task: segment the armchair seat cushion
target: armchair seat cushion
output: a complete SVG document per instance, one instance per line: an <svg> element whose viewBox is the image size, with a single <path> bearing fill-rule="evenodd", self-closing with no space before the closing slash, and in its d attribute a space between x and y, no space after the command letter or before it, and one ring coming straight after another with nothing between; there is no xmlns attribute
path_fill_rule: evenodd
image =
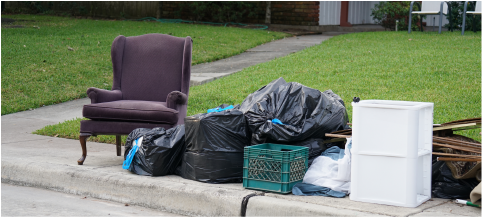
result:
<svg viewBox="0 0 482 217"><path fill-rule="evenodd" d="M109 102L99 103L84 105L83 110L83 116L93 120L111 120L124 121L147 122L169 124L176 124L178 121L178 111L168 108L165 102L146 101L134 100L120 100Z"/></svg>

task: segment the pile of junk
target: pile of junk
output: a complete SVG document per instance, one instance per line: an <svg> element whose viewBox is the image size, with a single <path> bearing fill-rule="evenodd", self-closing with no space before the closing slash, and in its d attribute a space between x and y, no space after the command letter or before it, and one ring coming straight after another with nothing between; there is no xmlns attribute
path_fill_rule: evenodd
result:
<svg viewBox="0 0 482 217"><path fill-rule="evenodd" d="M408 207L415 207L433 197L452 199L462 199L458 202L480 207L481 143L470 138L455 134L454 131L480 128L481 117L433 125L433 103L427 103L381 100L361 100L355 96L352 103L353 109L352 123L350 123L345 104L342 98L329 89L323 92L295 82L286 82L282 77L248 95L240 105L221 105L204 113L186 117L183 124L172 128L136 129L129 134L126 142L123 168L139 175L154 176L178 175L186 179L215 184L224 183L243 183L243 187L261 191L308 196L324 196L341 198L349 195L351 200Z"/></svg>

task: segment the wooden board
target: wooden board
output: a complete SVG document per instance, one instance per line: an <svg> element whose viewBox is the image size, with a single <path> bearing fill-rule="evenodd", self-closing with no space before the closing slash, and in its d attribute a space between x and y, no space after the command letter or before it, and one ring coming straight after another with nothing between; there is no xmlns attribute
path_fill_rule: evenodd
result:
<svg viewBox="0 0 482 217"><path fill-rule="evenodd" d="M467 123L465 124L460 124L448 125L439 127L435 127L434 126L433 131L437 131L450 129L454 131L463 130L471 129L480 128L481 124L482 123Z"/></svg>
<svg viewBox="0 0 482 217"><path fill-rule="evenodd" d="M481 123L481 117L477 117L479 118L473 118L458 120L450 122L444 123L441 125L450 125L454 124L471 123Z"/></svg>
<svg viewBox="0 0 482 217"><path fill-rule="evenodd" d="M326 133L325 136L327 137L342 138L349 138L352 136L350 135L346 135L334 134Z"/></svg>

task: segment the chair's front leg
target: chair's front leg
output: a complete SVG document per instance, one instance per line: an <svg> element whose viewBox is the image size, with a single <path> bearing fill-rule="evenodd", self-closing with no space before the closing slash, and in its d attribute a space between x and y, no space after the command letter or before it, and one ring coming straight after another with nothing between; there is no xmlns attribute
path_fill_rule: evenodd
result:
<svg viewBox="0 0 482 217"><path fill-rule="evenodd" d="M87 139L91 136L89 135L82 135L82 133L79 137L79 139L81 146L82 150L82 154L81 158L78 161L78 165L83 165L83 161L84 162L87 155L86 144Z"/></svg>
<svg viewBox="0 0 482 217"><path fill-rule="evenodd" d="M442 28L442 24L443 12L441 11L439 15L439 34L441 34Z"/></svg>
<svg viewBox="0 0 482 217"><path fill-rule="evenodd" d="M476 14L472 14L472 22L473 32L476 33L477 32L476 29ZM478 22L477 23L478 25Z"/></svg>
<svg viewBox="0 0 482 217"><path fill-rule="evenodd" d="M413 0L410 4L409 17L409 28L408 33L411 33L411 28L412 18L413 4L416 3L414 4L418 5L419 10L421 10L421 6L418 2L414 1Z"/></svg>
<svg viewBox="0 0 482 217"><path fill-rule="evenodd" d="M408 33L411 33L411 29L412 13L414 1L413 0L410 4L409 15L409 22L408 29Z"/></svg>
<svg viewBox="0 0 482 217"><path fill-rule="evenodd" d="M120 135L116 135L116 142L117 156L121 156L121 137Z"/></svg>
<svg viewBox="0 0 482 217"><path fill-rule="evenodd" d="M467 5L468 1L467 0L464 4L463 18L462 27L462 33L460 34L464 35L465 29L465 23L466 17Z"/></svg>
<svg viewBox="0 0 482 217"><path fill-rule="evenodd" d="M423 32L423 15L419 15L420 29L421 32Z"/></svg>
<svg viewBox="0 0 482 217"><path fill-rule="evenodd" d="M451 7L451 5L449 1L446 1L448 9L448 16L449 26L448 30L452 32L453 32L452 23Z"/></svg>

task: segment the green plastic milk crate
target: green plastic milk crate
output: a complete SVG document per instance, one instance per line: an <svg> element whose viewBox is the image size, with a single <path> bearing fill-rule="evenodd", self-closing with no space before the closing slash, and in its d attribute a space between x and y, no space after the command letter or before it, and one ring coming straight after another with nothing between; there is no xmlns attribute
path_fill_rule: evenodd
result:
<svg viewBox="0 0 482 217"><path fill-rule="evenodd" d="M308 168L308 158L309 148L305 147L267 143L246 147L244 149L243 180L243 188L268 191L285 194L291 192L293 186L297 183L302 181Z"/></svg>

